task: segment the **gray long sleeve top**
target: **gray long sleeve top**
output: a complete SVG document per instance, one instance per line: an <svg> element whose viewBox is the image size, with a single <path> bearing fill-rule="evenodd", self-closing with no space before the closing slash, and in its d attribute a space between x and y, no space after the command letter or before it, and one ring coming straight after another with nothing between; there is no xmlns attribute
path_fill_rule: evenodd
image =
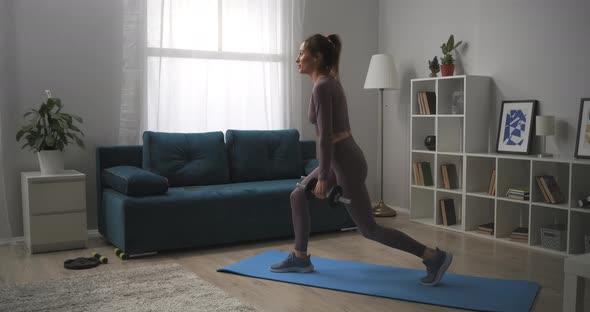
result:
<svg viewBox="0 0 590 312"><path fill-rule="evenodd" d="M318 179L323 180L327 179L331 170L333 154L333 134L339 133L350 130L347 103L343 88L340 82L331 77L321 77L314 85L308 111L308 116L311 123L315 125L316 131L319 139L317 151L319 163L319 170Z"/></svg>

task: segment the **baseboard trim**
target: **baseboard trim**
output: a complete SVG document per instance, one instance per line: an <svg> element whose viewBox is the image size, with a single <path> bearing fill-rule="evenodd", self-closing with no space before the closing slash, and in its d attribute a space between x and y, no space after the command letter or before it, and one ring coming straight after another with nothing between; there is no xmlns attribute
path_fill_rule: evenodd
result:
<svg viewBox="0 0 590 312"><path fill-rule="evenodd" d="M24 242L24 236L20 236L22 237L16 237L4 239L0 239L0 246L13 245L20 244L18 243ZM88 230L88 239L98 238L102 236L98 231L99 230L95 229L93 230Z"/></svg>

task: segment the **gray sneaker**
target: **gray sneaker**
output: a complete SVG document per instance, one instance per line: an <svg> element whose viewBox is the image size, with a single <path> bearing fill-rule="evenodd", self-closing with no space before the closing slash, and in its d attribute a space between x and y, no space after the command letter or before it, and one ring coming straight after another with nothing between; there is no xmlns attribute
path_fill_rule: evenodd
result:
<svg viewBox="0 0 590 312"><path fill-rule="evenodd" d="M422 262L426 265L427 271L427 275L421 279L421 284L427 286L434 286L438 284L449 267L452 261L453 255L449 252L445 252L437 248L436 249L436 255L433 260L425 260Z"/></svg>
<svg viewBox="0 0 590 312"><path fill-rule="evenodd" d="M270 271L278 273L294 272L305 273L312 272L314 271L314 267L310 260L310 256L309 255L305 257L301 258L295 256L294 252L291 252L287 258L281 262L275 264L271 266Z"/></svg>

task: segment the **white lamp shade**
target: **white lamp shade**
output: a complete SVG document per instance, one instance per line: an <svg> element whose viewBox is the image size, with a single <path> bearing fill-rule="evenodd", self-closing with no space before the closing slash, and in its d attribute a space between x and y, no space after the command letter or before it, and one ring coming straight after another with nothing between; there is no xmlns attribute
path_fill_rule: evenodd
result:
<svg viewBox="0 0 590 312"><path fill-rule="evenodd" d="M378 54L372 56L369 66L364 86L365 89L399 89L399 82L397 73L392 56L385 54Z"/></svg>
<svg viewBox="0 0 590 312"><path fill-rule="evenodd" d="M555 124L554 117L555 116L536 116L535 125L536 131L535 129L537 137L538 136L547 136L554 135L555 131L554 122Z"/></svg>

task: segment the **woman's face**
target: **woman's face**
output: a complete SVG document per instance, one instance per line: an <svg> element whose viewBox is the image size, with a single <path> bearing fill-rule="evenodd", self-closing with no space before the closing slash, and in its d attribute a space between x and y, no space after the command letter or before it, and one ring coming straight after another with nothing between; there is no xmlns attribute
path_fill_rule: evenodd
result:
<svg viewBox="0 0 590 312"><path fill-rule="evenodd" d="M316 66L317 58L315 58L310 54L309 50L305 48L305 42L300 45L299 54L296 60L296 62L298 66L299 73L304 74L310 74L314 71Z"/></svg>

